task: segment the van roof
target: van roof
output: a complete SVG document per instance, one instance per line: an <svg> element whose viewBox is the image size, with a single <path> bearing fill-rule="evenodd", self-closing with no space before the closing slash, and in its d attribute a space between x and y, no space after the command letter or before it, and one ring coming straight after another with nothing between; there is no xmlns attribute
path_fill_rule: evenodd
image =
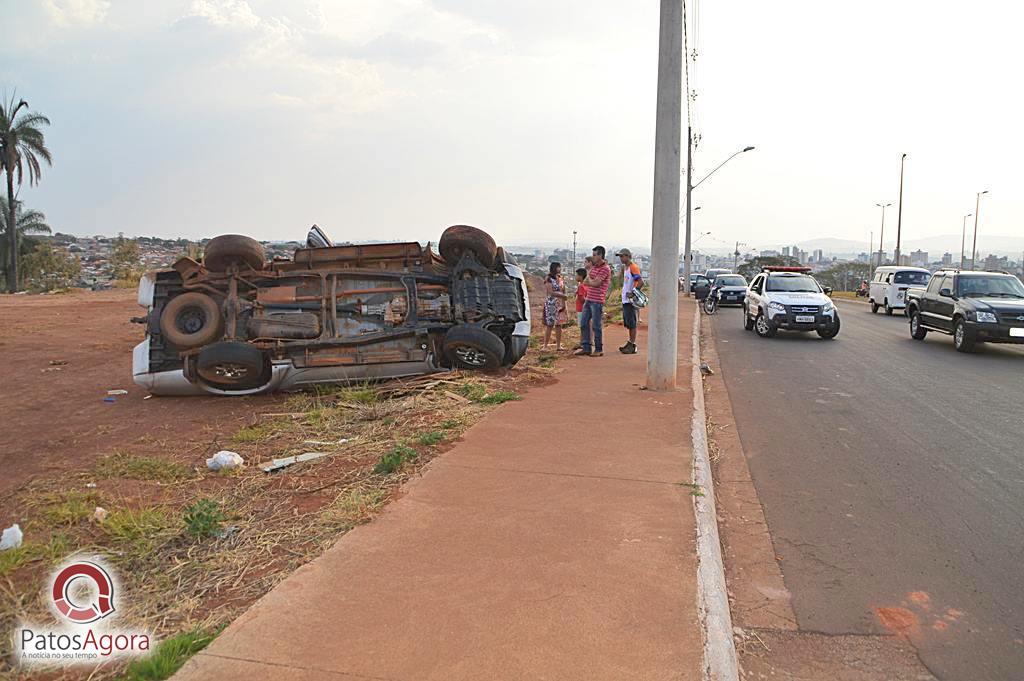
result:
<svg viewBox="0 0 1024 681"><path fill-rule="evenodd" d="M887 271L910 271L931 272L928 269L914 266L903 266L887 265L885 266L880 266L875 269L876 272L880 270Z"/></svg>

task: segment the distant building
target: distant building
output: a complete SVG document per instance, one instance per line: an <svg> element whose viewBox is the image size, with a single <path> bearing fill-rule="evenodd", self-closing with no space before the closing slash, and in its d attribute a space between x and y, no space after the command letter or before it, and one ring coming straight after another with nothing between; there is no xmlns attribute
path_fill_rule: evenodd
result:
<svg viewBox="0 0 1024 681"><path fill-rule="evenodd" d="M941 263L943 267L950 267L952 264L952 254L948 252L945 252L942 258Z"/></svg>
<svg viewBox="0 0 1024 681"><path fill-rule="evenodd" d="M778 257L780 253L776 250L763 250L759 252L761 257Z"/></svg>
<svg viewBox="0 0 1024 681"><path fill-rule="evenodd" d="M870 254L863 252L857 255L857 262L868 263L870 260Z"/></svg>
<svg viewBox="0 0 1024 681"><path fill-rule="evenodd" d="M823 249L817 249L814 251L813 262L819 263L823 261Z"/></svg>
<svg viewBox="0 0 1024 681"><path fill-rule="evenodd" d="M901 254L900 256L898 265L903 266L911 266L911 260L910 256L905 254Z"/></svg>
<svg viewBox="0 0 1024 681"><path fill-rule="evenodd" d="M1008 271L1009 269L1008 260L1006 256L998 257L995 255L991 254L984 260L984 269L992 271Z"/></svg>
<svg viewBox="0 0 1024 681"><path fill-rule="evenodd" d="M910 265L918 267L926 267L929 262L928 253L921 250L915 250L910 255Z"/></svg>
<svg viewBox="0 0 1024 681"><path fill-rule="evenodd" d="M782 248L782 255L785 256L791 256L792 248L788 246Z"/></svg>

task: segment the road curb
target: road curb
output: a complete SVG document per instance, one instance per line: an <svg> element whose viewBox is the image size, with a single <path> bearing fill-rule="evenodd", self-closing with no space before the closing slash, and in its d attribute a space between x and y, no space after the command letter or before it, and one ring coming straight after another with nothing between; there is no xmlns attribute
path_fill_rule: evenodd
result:
<svg viewBox="0 0 1024 681"><path fill-rule="evenodd" d="M693 482L701 494L694 494L693 502L696 521L698 566L697 577L698 609L704 637L704 679L708 681L738 681L739 674L718 528L714 487L710 462L702 377L700 370L700 331L701 313L699 305L695 310L692 345L692 374L693 410L691 430L693 447Z"/></svg>

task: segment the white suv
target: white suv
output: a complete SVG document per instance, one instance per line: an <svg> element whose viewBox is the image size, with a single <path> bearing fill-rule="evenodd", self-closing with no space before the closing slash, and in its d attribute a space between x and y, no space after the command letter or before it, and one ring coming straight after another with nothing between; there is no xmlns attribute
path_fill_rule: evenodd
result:
<svg viewBox="0 0 1024 681"><path fill-rule="evenodd" d="M797 331L816 331L822 339L833 339L840 331L840 319L835 306L829 297L831 289L821 287L813 277L809 276L810 268L796 267L766 267L762 272L755 276L748 289L743 308L744 329L754 331L763 338L773 337L779 329Z"/></svg>

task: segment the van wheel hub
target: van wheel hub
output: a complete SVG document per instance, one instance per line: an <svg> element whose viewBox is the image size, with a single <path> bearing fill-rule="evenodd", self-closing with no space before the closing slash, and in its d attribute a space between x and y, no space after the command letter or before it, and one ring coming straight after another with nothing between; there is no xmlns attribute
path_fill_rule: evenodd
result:
<svg viewBox="0 0 1024 681"><path fill-rule="evenodd" d="M474 348L464 346L455 349L454 351L459 360L470 366L483 366L487 364L488 360L487 355Z"/></svg>
<svg viewBox="0 0 1024 681"><path fill-rule="evenodd" d="M216 364L212 372L219 377L230 380L239 380L244 378L248 375L249 371L248 367L242 364L227 362Z"/></svg>

